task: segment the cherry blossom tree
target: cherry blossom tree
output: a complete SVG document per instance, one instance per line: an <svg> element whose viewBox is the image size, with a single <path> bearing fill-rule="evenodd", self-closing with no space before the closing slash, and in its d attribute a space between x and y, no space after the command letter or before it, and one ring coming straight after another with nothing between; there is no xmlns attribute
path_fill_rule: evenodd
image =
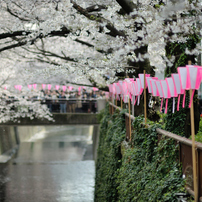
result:
<svg viewBox="0 0 202 202"><path fill-rule="evenodd" d="M201 24L201 3L197 0L186 1L178 0L114 0L110 1L104 0L102 2L94 0L87 1L75 0L51 0L47 1L39 0L0 0L0 40L1 70L6 69L10 66L16 68L15 72L23 74L23 76L11 76L8 72L9 82L19 80L19 83L27 84L28 82L40 80L46 82L53 77L52 82L60 81L62 83L70 82L80 84L84 84L101 87L105 87L110 83L118 79L118 75L136 75L146 69L147 73L154 75L155 70L163 72L165 68L171 69L178 64L178 59L182 58L184 54L193 56L191 61L196 62L195 59L201 50L200 42L201 32L200 28ZM199 37L192 46L185 47L184 52L179 54L171 52L169 48L175 44L186 44L192 35Z"/></svg>

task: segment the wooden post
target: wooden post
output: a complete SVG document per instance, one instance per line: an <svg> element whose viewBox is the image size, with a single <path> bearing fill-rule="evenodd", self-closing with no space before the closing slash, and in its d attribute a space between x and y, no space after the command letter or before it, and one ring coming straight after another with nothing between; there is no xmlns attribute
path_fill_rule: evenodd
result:
<svg viewBox="0 0 202 202"><path fill-rule="evenodd" d="M112 95L112 103L114 106L114 101L113 94ZM114 107L112 105L112 116L114 112Z"/></svg>
<svg viewBox="0 0 202 202"><path fill-rule="evenodd" d="M123 107L122 95L120 96L121 98L120 97L121 100L121 110Z"/></svg>
<svg viewBox="0 0 202 202"><path fill-rule="evenodd" d="M131 143L131 123L130 110L130 98L129 96L128 101L129 115L129 139Z"/></svg>
<svg viewBox="0 0 202 202"><path fill-rule="evenodd" d="M194 195L195 200L193 201L198 202L198 187L197 180L198 182L197 177L197 169L196 156L195 139L195 133L194 116L194 112L193 101L192 101L190 110L191 126L192 143L192 156L193 162L192 160L193 164L193 173ZM192 88L190 91L190 100L191 98L192 92Z"/></svg>
<svg viewBox="0 0 202 202"><path fill-rule="evenodd" d="M145 127L147 123L147 112L146 99L146 80L145 69L144 71L144 111L145 123Z"/></svg>
<svg viewBox="0 0 202 202"><path fill-rule="evenodd" d="M109 103L109 112L111 115L111 105ZM111 103L111 96L109 92L109 100ZM67 104L67 106L68 106L68 105Z"/></svg>
<svg viewBox="0 0 202 202"><path fill-rule="evenodd" d="M197 202L198 202L198 189L197 170L196 155L195 138L195 132L194 115L194 109L193 102L192 100L190 111L191 127L192 143L192 154L193 170L193 177L194 193L194 201ZM190 101L191 99L192 93L192 89L190 89ZM188 64L191 65L191 61L188 61Z"/></svg>
<svg viewBox="0 0 202 202"><path fill-rule="evenodd" d="M135 99L133 95L132 97L132 101L133 99L132 106L132 114L134 117L134 100L135 102L134 98Z"/></svg>

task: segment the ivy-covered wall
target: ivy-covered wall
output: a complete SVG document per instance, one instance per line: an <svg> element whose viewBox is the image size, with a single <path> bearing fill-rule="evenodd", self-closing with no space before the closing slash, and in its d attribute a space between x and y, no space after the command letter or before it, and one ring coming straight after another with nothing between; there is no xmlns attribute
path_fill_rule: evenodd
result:
<svg viewBox="0 0 202 202"><path fill-rule="evenodd" d="M152 127L145 128L142 124L144 120L143 117L137 117L133 123L134 131L132 135L132 142L130 146L126 141L125 143L125 128L124 115L125 111L117 111L111 116L109 113L108 106L106 109L100 116L101 121L100 136L98 151L98 156L96 164L95 195L94 202L132 202L130 201L141 202L149 201L158 202L171 201L176 202L177 198L175 194L180 192L185 192L185 182L182 176L178 158L178 149L173 140L165 137L163 137L158 142L156 131L156 127L160 127L159 125L150 123Z"/></svg>

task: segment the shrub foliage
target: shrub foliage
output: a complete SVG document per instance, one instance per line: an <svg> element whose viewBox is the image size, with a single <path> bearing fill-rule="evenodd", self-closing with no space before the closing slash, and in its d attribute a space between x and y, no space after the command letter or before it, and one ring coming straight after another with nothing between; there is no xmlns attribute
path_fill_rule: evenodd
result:
<svg viewBox="0 0 202 202"><path fill-rule="evenodd" d="M156 129L160 125L154 124L149 127L145 128L143 124L143 117L137 117L133 123L132 143L129 146L125 141L125 128L124 115L125 111L117 111L111 116L108 111L108 105L102 117L100 129L100 137L98 151L98 158L96 164L95 195L94 202L127 202L136 201L140 202L151 201L155 202L170 201L178 201L175 194L181 192L185 192L185 182L183 180L178 158L178 148L172 139L163 136L159 139L157 138Z"/></svg>

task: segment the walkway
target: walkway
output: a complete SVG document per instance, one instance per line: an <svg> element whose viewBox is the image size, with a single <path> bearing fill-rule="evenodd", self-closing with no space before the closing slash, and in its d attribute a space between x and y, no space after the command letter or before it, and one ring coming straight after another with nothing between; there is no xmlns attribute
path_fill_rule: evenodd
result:
<svg viewBox="0 0 202 202"><path fill-rule="evenodd" d="M92 150L92 128L88 126L46 126L46 131L37 134L28 142L22 142L16 156L7 165L3 164L0 165L0 201L9 202L85 202L89 202L93 201L94 183L94 164Z"/></svg>

